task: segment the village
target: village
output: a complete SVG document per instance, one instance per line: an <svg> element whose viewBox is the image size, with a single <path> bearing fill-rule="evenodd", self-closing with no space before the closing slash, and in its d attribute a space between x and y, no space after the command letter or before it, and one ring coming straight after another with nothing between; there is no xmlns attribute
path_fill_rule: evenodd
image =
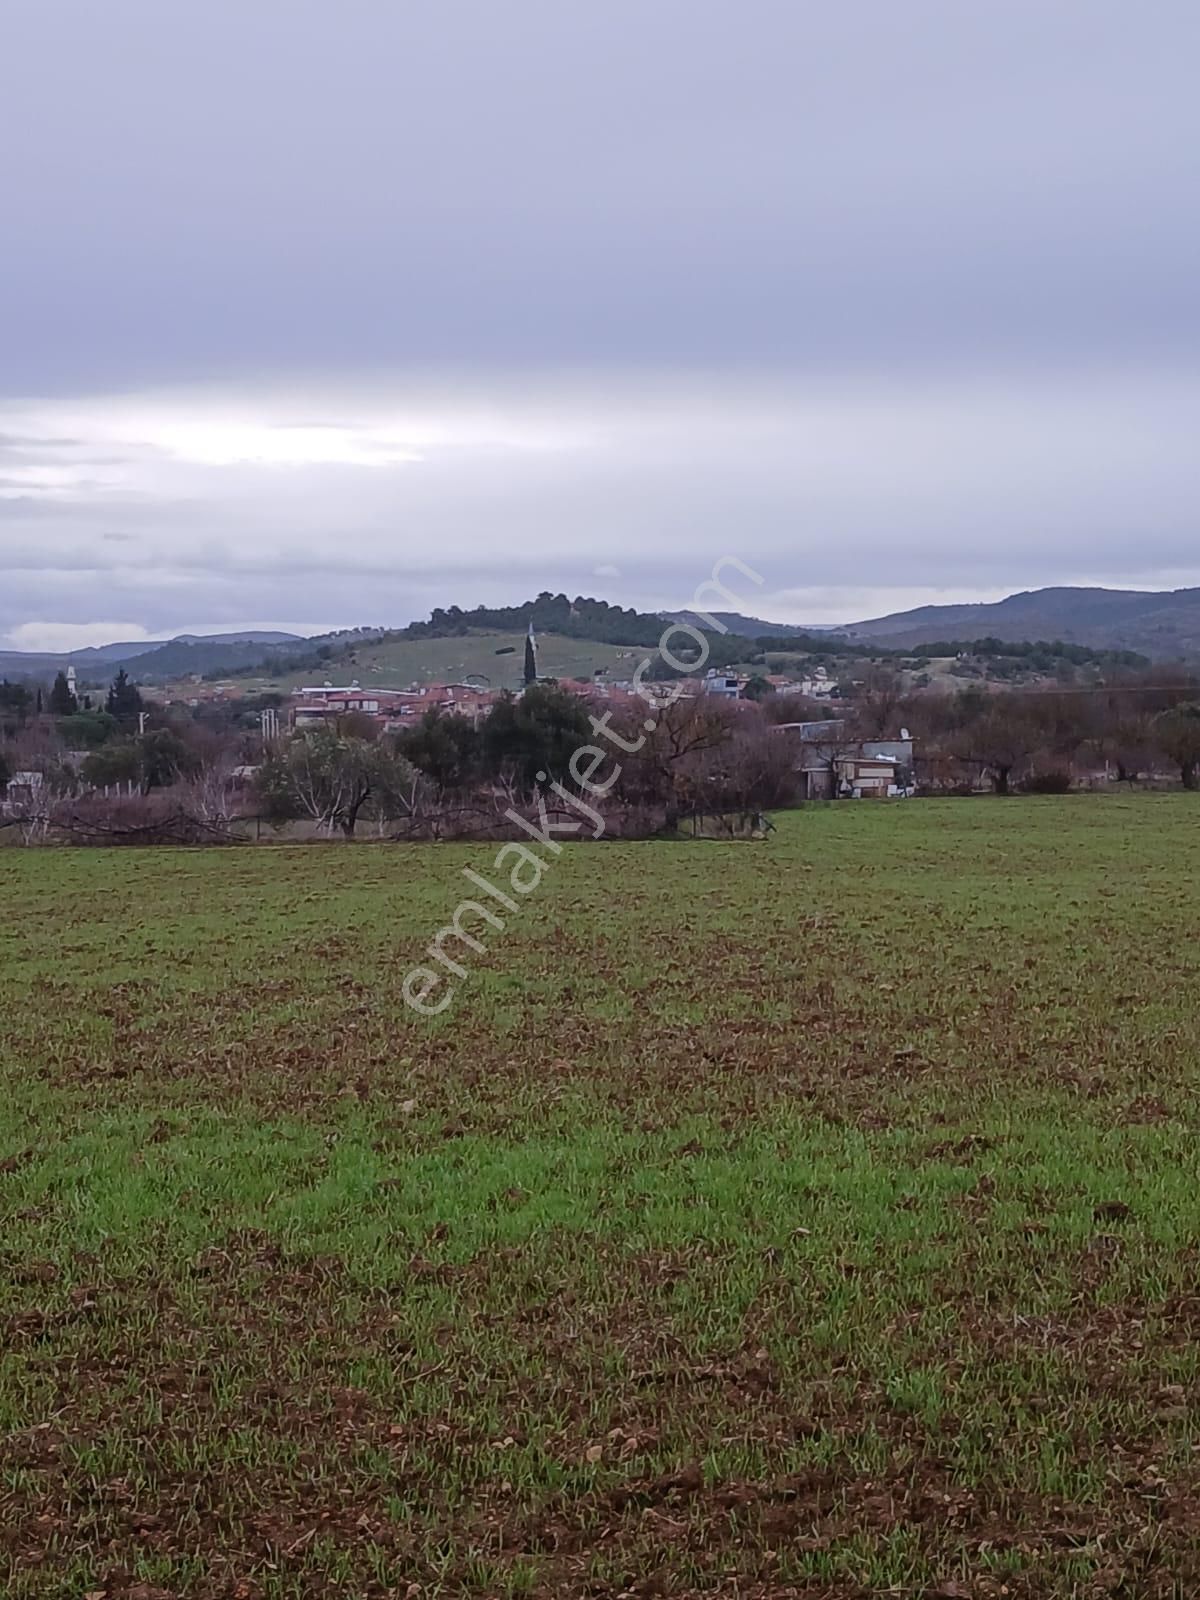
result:
<svg viewBox="0 0 1200 1600"><path fill-rule="evenodd" d="M810 800L907 797L915 793L913 739L905 727L891 740L854 739L844 718L834 715L836 681L824 666L800 677L710 669L696 678L676 681L669 690L676 702L710 698L714 702L752 712L766 695L812 702L829 713L819 719L774 723L775 731L795 744L800 798ZM272 737L283 727L294 732L338 726L350 717L382 734L399 734L428 714L463 718L477 728L499 700L510 694L520 697L525 685L509 691L471 682L422 684L399 688L361 685L356 679L343 686L330 681L298 687L280 709L261 712L265 734ZM589 680L555 680L557 687L588 704L633 712L645 707L648 686L637 687L632 679L611 681L605 672ZM238 696L242 690L233 680L215 685L195 686L210 703ZM187 699L190 706L204 703L199 693Z"/></svg>
<svg viewBox="0 0 1200 1600"><path fill-rule="evenodd" d="M642 755L643 779L624 799L642 829L676 825L682 814L718 816L813 802L908 799L920 795L1097 790L1124 783L1192 787L1200 770L1200 720L1192 712L1196 682L1186 670L1112 671L1109 681L1025 690L967 684L954 693L922 689L887 664L837 679L820 663L790 673L719 667L650 678L651 658L626 653L634 668L599 667L588 676L560 677L539 672L539 641L530 623L524 649L503 687L474 672L455 680L403 684L297 676L294 685L273 689L246 675L136 684L122 668L106 689L83 683L70 664L48 690L0 684L0 839L107 838L94 816L118 802L148 801L146 828L171 799L189 815L255 821L255 838L350 834L361 811L383 837L392 823L455 814L468 829L482 806L537 787L525 751L587 741L589 720L641 729L650 708L671 706L650 746L659 748L658 766ZM314 750L338 771L320 803L293 774L292 799L267 796L272 772L311 763ZM345 772L369 765L375 775L349 786L359 800L342 802ZM72 833L64 813L93 818ZM407 801L398 800L404 770L412 772ZM127 817L116 837L137 836Z"/></svg>
<svg viewBox="0 0 1200 1600"><path fill-rule="evenodd" d="M360 681L303 683L284 696L251 695L237 679L140 688L120 674L103 698L81 688L73 665L54 683L46 712L33 718L27 746L41 749L40 759L9 768L0 802L0 816L12 822L42 815L48 836L54 798L97 803L134 799L155 790L194 788L204 772L224 790L226 819L255 814L266 771L286 751L317 739L326 748L396 750L422 766L421 733L445 724L481 745L499 707L550 694L551 702L533 707L534 717L555 716L553 695L583 737L590 717L640 727L649 707L669 705L678 751L693 767L723 744L744 763L751 746L762 745L772 777L760 790L739 795L741 809L770 801L905 798L915 793L913 739L905 726L889 739L865 739L850 726L854 705L837 706L835 680L820 666L804 677L714 669L657 683L636 676L613 679L603 670L588 679L542 679L537 670L538 640L529 627L522 683L509 690L477 681L365 686ZM721 809L720 795L731 789L725 773L696 771L690 790L692 810ZM195 731L221 721L239 736L226 740L223 757L195 752ZM493 796L505 794L512 781L501 754L488 789ZM286 834L295 838L302 819L294 818ZM442 783L436 771L426 771L431 782ZM782 715L794 707L804 716Z"/></svg>

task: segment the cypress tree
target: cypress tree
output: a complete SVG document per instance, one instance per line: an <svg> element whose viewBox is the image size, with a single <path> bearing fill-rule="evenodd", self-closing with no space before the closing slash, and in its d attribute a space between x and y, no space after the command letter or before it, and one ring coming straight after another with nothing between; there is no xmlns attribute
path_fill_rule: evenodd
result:
<svg viewBox="0 0 1200 1600"><path fill-rule="evenodd" d="M60 670L56 676L49 697L49 709L52 714L59 716L73 715L78 709L77 697L71 691L65 672Z"/></svg>
<svg viewBox="0 0 1200 1600"><path fill-rule="evenodd" d="M134 721L143 707L142 697L136 686L130 682L126 671L122 666L108 691L106 706L108 713L120 721L128 723Z"/></svg>

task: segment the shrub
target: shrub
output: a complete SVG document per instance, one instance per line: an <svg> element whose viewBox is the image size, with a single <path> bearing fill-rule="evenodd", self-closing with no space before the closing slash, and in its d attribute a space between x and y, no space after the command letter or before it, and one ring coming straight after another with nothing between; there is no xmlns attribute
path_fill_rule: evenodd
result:
<svg viewBox="0 0 1200 1600"><path fill-rule="evenodd" d="M1031 774L1022 784L1022 792L1029 794L1058 795L1070 793L1074 786L1074 780L1069 772L1062 770L1049 770Z"/></svg>

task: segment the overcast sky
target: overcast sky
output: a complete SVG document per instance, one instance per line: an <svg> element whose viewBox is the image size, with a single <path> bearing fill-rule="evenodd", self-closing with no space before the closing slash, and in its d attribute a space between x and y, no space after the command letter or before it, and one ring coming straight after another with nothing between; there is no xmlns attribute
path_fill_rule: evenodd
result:
<svg viewBox="0 0 1200 1600"><path fill-rule="evenodd" d="M547 587L648 606L684 604L719 556L735 556L764 575L742 609L791 621L844 621L935 599L987 598L1041 584L1200 585L1200 94L1200 5L1170 0L308 0L0 0L0 641L32 648L253 624L316 628L409 620L437 604L516 601Z"/></svg>

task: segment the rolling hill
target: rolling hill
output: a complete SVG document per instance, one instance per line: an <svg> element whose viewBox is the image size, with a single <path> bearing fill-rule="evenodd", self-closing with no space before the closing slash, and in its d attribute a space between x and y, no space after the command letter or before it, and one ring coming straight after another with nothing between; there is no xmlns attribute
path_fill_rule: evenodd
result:
<svg viewBox="0 0 1200 1600"><path fill-rule="evenodd" d="M435 611L429 619L398 630L354 629L314 638L252 630L202 637L187 634L168 641L121 642L64 653L0 651L0 677L49 679L73 663L82 686L103 686L123 665L137 681L150 685L174 684L196 677L237 676L259 685L288 689L327 678L393 686L482 675L495 685L516 686L526 626L533 619L539 637L539 667L546 676L588 677L601 668L624 678L660 637L666 619L693 620L693 611L645 614L596 601L547 595L515 607ZM1103 651L1133 651L1157 660L1200 660L1200 587L1165 592L1061 587L1022 592L995 603L930 606L833 628L802 628L727 612L715 616L730 633L722 647L713 640L714 658L725 664L733 658L721 652L741 642L755 661L772 640L793 639L811 654L869 654L871 650L915 651L932 642L995 639L1013 642L1057 641Z"/></svg>
<svg viewBox="0 0 1200 1600"><path fill-rule="evenodd" d="M109 662L109 674L120 664L141 682L157 684L180 678L217 673L234 673L252 668L267 660L286 661L289 657L309 653L312 641L291 635L258 635L252 633L240 636L184 637L156 644L153 649L139 653L132 661ZM76 660L76 669L82 680L94 674Z"/></svg>
<svg viewBox="0 0 1200 1600"><path fill-rule="evenodd" d="M1108 650L1133 650L1157 660L1194 659L1200 657L1200 587L1168 591L1128 591L1075 587L1056 587L1018 593L994 603L926 607L851 624L843 631L848 637L904 650L938 640L994 638L1010 641L1058 640Z"/></svg>
<svg viewBox="0 0 1200 1600"><path fill-rule="evenodd" d="M515 630L471 630L457 635L412 638L394 635L384 639L368 639L316 666L291 667L281 658L279 672L238 676L247 687L289 691L328 680L341 685L355 679L364 686L403 688L413 684L462 681L467 678L484 678L488 687L518 689L522 680L525 634ZM543 675L563 678L590 678L602 668L614 679L628 678L648 653L645 647L584 640L547 633L538 636L538 668Z"/></svg>
<svg viewBox="0 0 1200 1600"><path fill-rule="evenodd" d="M121 666L145 681L156 681L189 671L230 670L251 665L274 649L308 648L309 641L295 634L255 630L208 635L185 634L169 640L122 641L65 652L29 652L0 650L0 677L48 679L73 664L81 684L100 683L109 680Z"/></svg>

